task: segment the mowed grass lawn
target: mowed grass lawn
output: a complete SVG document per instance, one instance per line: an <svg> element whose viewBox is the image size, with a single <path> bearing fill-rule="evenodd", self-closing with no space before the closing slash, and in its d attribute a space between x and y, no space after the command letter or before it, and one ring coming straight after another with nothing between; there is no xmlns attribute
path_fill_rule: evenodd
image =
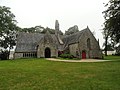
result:
<svg viewBox="0 0 120 90"><path fill-rule="evenodd" d="M0 61L0 90L120 90L120 59L118 56L117 61L100 62L94 63L77 63L63 62L59 62L49 61L42 59L24 59L12 60ZM110 59L110 57L105 57L105 59Z"/></svg>

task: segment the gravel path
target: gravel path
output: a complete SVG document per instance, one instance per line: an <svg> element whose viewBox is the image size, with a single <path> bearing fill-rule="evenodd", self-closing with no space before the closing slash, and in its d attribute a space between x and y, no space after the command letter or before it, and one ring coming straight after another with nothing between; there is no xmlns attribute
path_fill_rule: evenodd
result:
<svg viewBox="0 0 120 90"><path fill-rule="evenodd" d="M112 61L110 60L106 60L94 59L87 59L75 60L64 60L53 58L46 58L46 60L54 61L67 62L99 62Z"/></svg>

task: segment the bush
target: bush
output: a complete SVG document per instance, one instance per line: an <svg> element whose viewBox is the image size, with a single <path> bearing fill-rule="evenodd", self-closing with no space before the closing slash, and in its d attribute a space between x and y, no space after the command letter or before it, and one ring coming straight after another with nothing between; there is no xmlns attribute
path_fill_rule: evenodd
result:
<svg viewBox="0 0 120 90"><path fill-rule="evenodd" d="M2 51L0 55L0 59L2 60L6 60L9 59L9 52L7 51Z"/></svg>
<svg viewBox="0 0 120 90"><path fill-rule="evenodd" d="M62 55L64 52L62 51L58 51L58 56Z"/></svg>
<svg viewBox="0 0 120 90"><path fill-rule="evenodd" d="M61 54L60 57L65 58L70 58L70 59L74 58L74 56L70 54Z"/></svg>
<svg viewBox="0 0 120 90"><path fill-rule="evenodd" d="M115 56L120 56L120 53L116 53Z"/></svg>

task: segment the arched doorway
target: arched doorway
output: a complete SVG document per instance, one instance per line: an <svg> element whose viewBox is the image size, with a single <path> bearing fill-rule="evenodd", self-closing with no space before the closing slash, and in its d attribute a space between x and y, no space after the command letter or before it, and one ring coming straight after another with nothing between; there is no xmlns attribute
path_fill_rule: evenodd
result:
<svg viewBox="0 0 120 90"><path fill-rule="evenodd" d="M84 51L82 51L82 59L86 59L86 52Z"/></svg>
<svg viewBox="0 0 120 90"><path fill-rule="evenodd" d="M50 48L47 47L45 50L45 58L50 58L51 56L51 52Z"/></svg>

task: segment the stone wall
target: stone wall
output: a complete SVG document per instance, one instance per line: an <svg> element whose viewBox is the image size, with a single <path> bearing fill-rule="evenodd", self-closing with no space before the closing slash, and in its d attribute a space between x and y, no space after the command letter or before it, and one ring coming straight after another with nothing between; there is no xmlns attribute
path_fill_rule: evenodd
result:
<svg viewBox="0 0 120 90"><path fill-rule="evenodd" d="M23 53L16 53L18 52L14 53L14 59L19 58L23 58Z"/></svg>
<svg viewBox="0 0 120 90"><path fill-rule="evenodd" d="M73 44L69 45L70 54L71 54L76 57L77 57L78 45L78 43Z"/></svg>
<svg viewBox="0 0 120 90"><path fill-rule="evenodd" d="M88 29L86 32L82 34L82 36L79 40L79 49L81 54L83 50L84 51L86 52L86 58L102 58L102 53L100 49L99 43L98 42L93 35ZM90 39L90 48L88 47L87 42L88 39Z"/></svg>
<svg viewBox="0 0 120 90"><path fill-rule="evenodd" d="M51 53L51 57L58 57L58 53L57 46L53 39L49 33L47 33L44 37L44 39L43 37L39 44L37 50L37 56L38 58L43 57L45 57L45 49L48 48L50 49Z"/></svg>
<svg viewBox="0 0 120 90"><path fill-rule="evenodd" d="M41 45L38 47L37 56L38 58L43 57L45 57L45 50L46 48L50 48L51 53L51 57L58 57L58 50L54 47L50 45L44 45L46 46Z"/></svg>

